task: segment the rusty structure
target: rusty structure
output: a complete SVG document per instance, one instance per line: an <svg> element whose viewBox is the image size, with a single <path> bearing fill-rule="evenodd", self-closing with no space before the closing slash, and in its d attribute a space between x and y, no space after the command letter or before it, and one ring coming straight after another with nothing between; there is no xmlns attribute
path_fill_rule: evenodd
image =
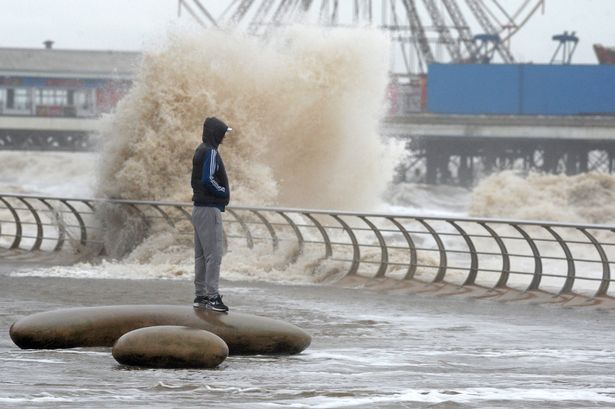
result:
<svg viewBox="0 0 615 409"><path fill-rule="evenodd" d="M178 15L185 14L204 27L242 27L249 33L266 36L272 34L275 29L295 23L316 24L323 27L368 26L375 27L388 32L394 45L395 53L391 68L391 74L403 83L416 80L417 75L426 73L428 64L436 62L475 63L497 61L512 64L515 60L510 48L511 39L533 15L544 8L544 0L516 0L504 2L500 0L362 0L343 1L337 0L231 0L223 2L209 2L202 0L178 0Z"/></svg>

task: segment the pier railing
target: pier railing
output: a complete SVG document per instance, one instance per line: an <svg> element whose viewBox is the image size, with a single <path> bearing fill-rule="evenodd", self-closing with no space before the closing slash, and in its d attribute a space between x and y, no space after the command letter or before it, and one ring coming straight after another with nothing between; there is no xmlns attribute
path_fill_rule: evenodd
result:
<svg viewBox="0 0 615 409"><path fill-rule="evenodd" d="M254 257L282 256L291 268L293 264L327 267L341 275L375 279L392 278L401 282L448 283L463 287L478 287L493 290L543 291L559 295L582 295L590 297L608 297L612 281L611 269L615 261L615 226L479 218L367 213L300 209L233 206L223 214L227 250L252 249ZM65 251L76 252L86 257L103 257L118 247L128 251L154 230L171 229L181 241L189 242L193 233L190 219L191 203L54 197L10 194L0 194L0 257L33 252L49 254Z"/></svg>

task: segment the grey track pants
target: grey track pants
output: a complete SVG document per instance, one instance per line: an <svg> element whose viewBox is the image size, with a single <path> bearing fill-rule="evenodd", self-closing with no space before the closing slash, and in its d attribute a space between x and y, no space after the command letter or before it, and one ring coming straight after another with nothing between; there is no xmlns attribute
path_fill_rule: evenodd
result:
<svg viewBox="0 0 615 409"><path fill-rule="evenodd" d="M210 296L218 293L220 266L223 253L223 230L221 212L218 208L212 207L200 207L194 206L192 213L192 221L195 231L194 241L195 243L195 278L194 280L196 296Z"/></svg>

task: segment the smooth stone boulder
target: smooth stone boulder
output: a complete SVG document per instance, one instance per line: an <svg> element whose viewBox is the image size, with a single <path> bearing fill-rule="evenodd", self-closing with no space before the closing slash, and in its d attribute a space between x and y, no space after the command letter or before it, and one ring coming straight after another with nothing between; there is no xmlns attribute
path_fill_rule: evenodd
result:
<svg viewBox="0 0 615 409"><path fill-rule="evenodd" d="M221 338L210 332L194 328L178 326L153 326L131 331L121 336L113 346L112 355L120 364L135 366L155 368L214 368L225 360L229 352L228 346Z"/></svg>
<svg viewBox="0 0 615 409"><path fill-rule="evenodd" d="M184 326L201 329L214 333L227 343L230 354L298 354L310 345L311 337L299 327L285 322L252 315L233 312L223 313L195 309L191 306L163 305L123 305L64 309L33 314L18 320L10 327L10 337L22 349L48 349L82 347L110 347L125 333L139 328L164 325Z"/></svg>

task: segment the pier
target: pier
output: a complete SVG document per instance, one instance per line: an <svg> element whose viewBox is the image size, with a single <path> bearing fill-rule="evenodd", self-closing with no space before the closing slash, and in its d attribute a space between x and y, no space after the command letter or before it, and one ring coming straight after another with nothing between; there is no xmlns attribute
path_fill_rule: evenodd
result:
<svg viewBox="0 0 615 409"><path fill-rule="evenodd" d="M481 176L497 171L512 169L526 171L534 170L549 173L564 173L570 175L591 171L613 172L615 165L615 116L513 116L491 115L451 115L418 113L410 115L390 117L384 120L381 127L383 134L406 141L408 156L399 169L399 178L406 181L417 181L433 184L443 183L470 186Z"/></svg>

